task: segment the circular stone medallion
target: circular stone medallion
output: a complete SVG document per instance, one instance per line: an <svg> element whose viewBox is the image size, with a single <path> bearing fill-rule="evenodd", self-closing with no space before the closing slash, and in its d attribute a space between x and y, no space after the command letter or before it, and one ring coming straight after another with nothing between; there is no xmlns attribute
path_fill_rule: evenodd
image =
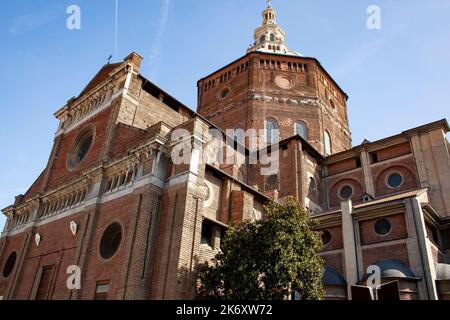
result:
<svg viewBox="0 0 450 320"><path fill-rule="evenodd" d="M277 76L275 79L275 84L282 89L290 89L294 87L294 80L286 76Z"/></svg>

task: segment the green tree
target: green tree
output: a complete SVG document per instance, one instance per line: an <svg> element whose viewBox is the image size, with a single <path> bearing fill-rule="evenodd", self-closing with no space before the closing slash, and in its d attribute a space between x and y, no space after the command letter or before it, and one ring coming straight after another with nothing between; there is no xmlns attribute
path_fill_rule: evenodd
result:
<svg viewBox="0 0 450 320"><path fill-rule="evenodd" d="M211 264L206 264L201 268L200 275L201 284L199 294L212 296L217 299L234 300L282 300L288 298L292 291L298 292L303 300L318 300L323 299L324 295L322 280L324 270L323 261L318 254L323 246L320 234L313 230L315 223L295 199L287 198L284 204L270 203L265 207L265 219L255 222L243 222L230 228L222 241L221 252L213 259Z"/></svg>

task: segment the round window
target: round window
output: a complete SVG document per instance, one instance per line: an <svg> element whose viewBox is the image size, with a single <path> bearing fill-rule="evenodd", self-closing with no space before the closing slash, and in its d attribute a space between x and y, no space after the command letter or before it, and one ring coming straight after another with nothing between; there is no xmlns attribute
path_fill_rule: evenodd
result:
<svg viewBox="0 0 450 320"><path fill-rule="evenodd" d="M395 173L391 175L390 175L387 180L389 187L393 188L397 188L400 187L403 182L403 178L400 174L396 173Z"/></svg>
<svg viewBox="0 0 450 320"><path fill-rule="evenodd" d="M69 155L68 164L71 169L77 167L84 159L88 153L92 145L93 141L93 130L86 130L82 132L75 142Z"/></svg>
<svg viewBox="0 0 450 320"><path fill-rule="evenodd" d="M100 255L105 259L109 259L113 257L118 250L120 246L122 239L122 226L118 223L113 223L105 230L101 239L100 246Z"/></svg>
<svg viewBox="0 0 450 320"><path fill-rule="evenodd" d="M331 234L328 230L324 230L322 233L322 241L324 246L328 245L328 243L329 245L332 239L332 235Z"/></svg>
<svg viewBox="0 0 450 320"><path fill-rule="evenodd" d="M16 262L17 256L16 252L12 252L14 253L11 253L6 262L3 270L3 274L4 278L7 278L12 272L14 268Z"/></svg>
<svg viewBox="0 0 450 320"><path fill-rule="evenodd" d="M225 99L228 95L229 97L230 91L227 87L226 89L222 90L219 95L220 99Z"/></svg>
<svg viewBox="0 0 450 320"><path fill-rule="evenodd" d="M212 183L206 180L205 179L206 193L206 197L204 203L204 208L209 208L213 205L214 201L214 188Z"/></svg>
<svg viewBox="0 0 450 320"><path fill-rule="evenodd" d="M389 233L392 229L392 226L390 222L386 219L380 219L382 220L378 220L375 224L375 232L379 235L385 235Z"/></svg>
<svg viewBox="0 0 450 320"><path fill-rule="evenodd" d="M277 184L278 180L278 176L276 175L272 175L267 178L267 184L269 187L273 187Z"/></svg>
<svg viewBox="0 0 450 320"><path fill-rule="evenodd" d="M347 185L347 186L342 187L339 194L341 198L346 200L351 198L353 194L353 189L352 187Z"/></svg>
<svg viewBox="0 0 450 320"><path fill-rule="evenodd" d="M293 88L295 84L294 80L289 77L285 76L277 76L275 79L275 83L279 88L284 89L289 89Z"/></svg>

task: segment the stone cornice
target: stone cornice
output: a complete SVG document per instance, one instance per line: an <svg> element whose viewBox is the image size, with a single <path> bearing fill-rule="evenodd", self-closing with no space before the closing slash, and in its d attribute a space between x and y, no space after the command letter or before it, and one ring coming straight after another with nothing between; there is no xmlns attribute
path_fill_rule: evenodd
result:
<svg viewBox="0 0 450 320"><path fill-rule="evenodd" d="M376 204L372 206L354 209L353 215L356 220L360 221L372 219L374 218L386 216L394 214L399 214L404 213L405 207L403 200L396 200L384 203Z"/></svg>
<svg viewBox="0 0 450 320"><path fill-rule="evenodd" d="M54 115L58 118L62 113L68 109L71 110L75 109L87 100L91 99L97 94L99 90L103 88L109 84L115 82L128 73L130 67L131 69L133 65L129 62L127 63L123 63L110 73L108 77L103 81L96 86L85 93L80 97L75 97L69 100L67 104L56 112ZM124 71L125 69L125 74L118 74L123 71Z"/></svg>
<svg viewBox="0 0 450 320"><path fill-rule="evenodd" d="M101 176L104 172L111 169L116 171L128 168L140 161L142 157L146 158L153 154L154 150L158 150L167 151L164 146L168 139L158 135L155 135L152 139L130 150L127 155L115 160L97 165L85 171L79 175L79 177L67 183L60 185L59 187L40 194L32 198L26 200L25 203L17 207L13 205L2 210L2 213L7 216L14 212L23 212L28 211L36 206L38 206L41 200L47 198L58 198L89 185L97 178Z"/></svg>
<svg viewBox="0 0 450 320"><path fill-rule="evenodd" d="M386 148L392 146L407 142L409 142L412 136L430 132L431 131L438 130L442 129L445 133L450 132L449 124L446 119L437 121L415 128L408 130L396 135L382 139L377 141L359 145L349 150L338 153L330 156L325 159L324 164L326 165L355 157L364 151L371 152Z"/></svg>
<svg viewBox="0 0 450 320"><path fill-rule="evenodd" d="M329 227L340 226L342 223L342 215L340 211L338 212L334 212L330 213L313 215L312 219L318 222L318 227L317 225L316 229L325 227Z"/></svg>
<svg viewBox="0 0 450 320"><path fill-rule="evenodd" d="M216 75L235 64L241 63L241 60L247 60L253 58L259 59L264 56L270 56L275 57L286 60L305 60L312 61L316 64L319 69L323 71L326 75L344 96L347 101L348 99L348 95L331 76L324 67L323 67L318 59L312 57L300 56L289 56L281 54L273 53L260 52L256 51L251 51L245 55L235 60L227 65L204 77L197 81L197 86L199 87L201 83L207 79L211 78Z"/></svg>
<svg viewBox="0 0 450 320"><path fill-rule="evenodd" d="M445 225L449 226L447 225L450 223L450 219L445 219L440 216L439 215L429 203L423 203L422 206L424 214L426 221L430 223L436 227L439 228L443 227Z"/></svg>

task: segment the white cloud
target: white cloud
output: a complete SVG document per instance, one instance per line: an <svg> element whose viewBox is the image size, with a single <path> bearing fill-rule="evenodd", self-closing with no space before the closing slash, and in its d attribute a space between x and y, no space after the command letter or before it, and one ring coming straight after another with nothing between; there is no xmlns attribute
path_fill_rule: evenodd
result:
<svg viewBox="0 0 450 320"><path fill-rule="evenodd" d="M23 33L32 31L49 22L53 19L53 15L38 13L33 14L27 14L17 17L12 23L9 28L10 33L14 35L18 35Z"/></svg>
<svg viewBox="0 0 450 320"><path fill-rule="evenodd" d="M158 24L158 28L153 40L150 56L150 63L153 67L153 76L156 77L157 61L159 57L161 49L162 39L167 21L169 15L169 11L171 2L171 0L164 0L160 11L160 15Z"/></svg>

